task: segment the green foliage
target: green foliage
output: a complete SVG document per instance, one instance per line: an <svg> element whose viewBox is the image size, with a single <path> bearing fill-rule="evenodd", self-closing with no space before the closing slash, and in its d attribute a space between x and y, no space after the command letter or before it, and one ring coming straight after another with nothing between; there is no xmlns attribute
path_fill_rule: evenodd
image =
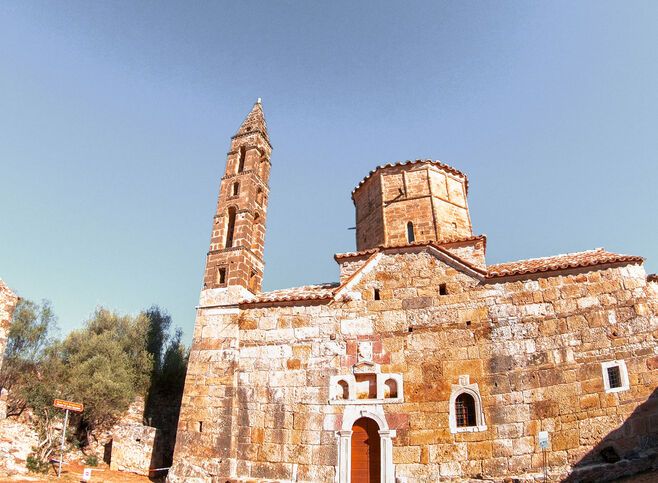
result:
<svg viewBox="0 0 658 483"><path fill-rule="evenodd" d="M147 351L152 356L154 365L153 372L155 374L159 373L162 367L163 359L163 353L169 337L169 331L171 324L171 316L167 313L156 306L152 306L144 313L148 320L147 339Z"/></svg>
<svg viewBox="0 0 658 483"><path fill-rule="evenodd" d="M43 474L48 473L50 465L48 460L44 460L39 458L35 453L33 453L27 456L26 465L28 471L35 473L39 473Z"/></svg>
<svg viewBox="0 0 658 483"><path fill-rule="evenodd" d="M81 329L72 332L62 340L55 340L50 336L55 327L55 317L48 301L38 305L23 299L16 309L9 336L6 362L0 374L0 383L10 388L10 397L15 401L16 415L28 406L34 415L35 426L40 436L40 443L33 456L33 467L38 471L40 461L46 460L55 443L52 422L62 416L62 411L52 407L53 399L58 398L84 403L85 409L81 415L71 414L71 423L77 427L76 437L85 445L92 429L112 425L138 395L149 398L153 390L180 399L183 388L188 352L181 341L182 335L178 329L174 336L170 336L171 317L155 305L137 316L124 316L99 307Z"/></svg>
<svg viewBox="0 0 658 483"><path fill-rule="evenodd" d="M16 306L9 332L5 356L10 359L19 359L32 362L38 361L43 353L43 349L48 345L51 330L55 328L56 319L49 301L45 300L39 305L31 301L21 299Z"/></svg>
<svg viewBox="0 0 658 483"><path fill-rule="evenodd" d="M160 372L155 380L158 390L164 392L173 393L182 392L184 384L189 353L187 349L182 343L182 331L177 329L174 336L170 341L164 354L162 367Z"/></svg>
<svg viewBox="0 0 658 483"><path fill-rule="evenodd" d="M46 388L32 386L44 379L44 362L49 356L49 349L53 342L51 335L56 328L56 318L48 301L44 301L39 305L27 300L20 300L15 310L9 332L4 362L0 374L0 387L4 387L10 390L10 395L8 403L8 415L18 415L28 406L32 407L33 401L38 401Z"/></svg>
<svg viewBox="0 0 658 483"><path fill-rule="evenodd" d="M63 385L62 389L71 399L85 403L85 410L82 416L83 421L91 427L112 423L121 413L125 411L137 395L145 395L148 388L153 365L152 358L146 348L148 320L142 313L138 317L121 316L100 307L82 329L72 332L61 344L59 357L65 363L65 370L61 378Z"/></svg>
<svg viewBox="0 0 658 483"><path fill-rule="evenodd" d="M94 467L98 466L98 457L93 454L89 454L91 455L87 455L84 461L85 465Z"/></svg>

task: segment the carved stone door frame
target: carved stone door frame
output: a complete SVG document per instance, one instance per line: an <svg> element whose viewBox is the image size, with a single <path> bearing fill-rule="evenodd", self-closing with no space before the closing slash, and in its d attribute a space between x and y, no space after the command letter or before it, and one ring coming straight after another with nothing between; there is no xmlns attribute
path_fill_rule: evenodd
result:
<svg viewBox="0 0 658 483"><path fill-rule="evenodd" d="M379 428L380 445L381 483L395 483L395 477L392 450L392 440L396 435L396 431L389 429L382 406L376 405L346 405L341 428L336 434L338 441L338 464L336 468L335 483L351 483L351 450L352 428L355 422L361 418L369 418L375 421Z"/></svg>

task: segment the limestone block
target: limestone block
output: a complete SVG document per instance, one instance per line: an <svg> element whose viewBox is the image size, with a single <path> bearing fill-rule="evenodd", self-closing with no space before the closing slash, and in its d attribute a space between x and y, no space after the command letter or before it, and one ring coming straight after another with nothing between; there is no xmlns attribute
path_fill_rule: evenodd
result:
<svg viewBox="0 0 658 483"><path fill-rule="evenodd" d="M347 319L341 320L340 326L341 328L341 333L345 335L357 336L360 335L367 335L372 334L373 330L373 324L371 320L367 318L363 318Z"/></svg>
<svg viewBox="0 0 658 483"><path fill-rule="evenodd" d="M138 424L130 424L116 428L112 435L111 458L110 469L114 471L124 471L138 474L148 476L150 468L156 468L161 463L160 456L153 453L155 442L159 432L156 428L145 426Z"/></svg>
<svg viewBox="0 0 658 483"><path fill-rule="evenodd" d="M401 463L420 463L421 447L419 446L403 446L405 447L394 446L393 451L393 459L396 464Z"/></svg>

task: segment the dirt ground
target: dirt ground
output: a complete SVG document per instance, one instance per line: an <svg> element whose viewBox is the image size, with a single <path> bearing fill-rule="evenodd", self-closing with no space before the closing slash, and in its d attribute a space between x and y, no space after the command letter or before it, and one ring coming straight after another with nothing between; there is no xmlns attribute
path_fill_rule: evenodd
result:
<svg viewBox="0 0 658 483"><path fill-rule="evenodd" d="M150 479L146 477L123 472L114 471L110 471L108 466L103 464L92 469L92 477L90 482L103 483L143 483L147 482L162 483L165 479ZM59 481L66 482L82 482L82 476L85 466L78 463L72 463L64 466L62 470L62 475ZM34 475L19 477L12 479L0 479L0 483L8 482L15 483L29 483L50 482L56 480L56 468L47 475L39 476ZM651 472L615 480L618 483L654 483L658 482L658 472Z"/></svg>
<svg viewBox="0 0 658 483"><path fill-rule="evenodd" d="M62 468L62 474L59 480L57 478L57 467L51 469L48 475L34 475L24 476L8 479L0 479L0 482L23 483L48 482L52 481L73 482L82 482L83 470L88 467L76 462L72 462L64 465ZM100 463L97 467L92 467L92 476L89 482L98 483L131 483L160 482L164 479L150 479L147 477L124 472L110 471L109 466Z"/></svg>

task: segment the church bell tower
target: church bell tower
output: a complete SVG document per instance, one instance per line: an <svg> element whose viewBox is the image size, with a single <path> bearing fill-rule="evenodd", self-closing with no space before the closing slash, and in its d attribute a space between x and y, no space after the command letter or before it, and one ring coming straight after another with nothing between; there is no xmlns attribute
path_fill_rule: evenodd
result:
<svg viewBox="0 0 658 483"><path fill-rule="evenodd" d="M272 148L269 141L265 119L260 98L258 99L238 130L231 140L231 146L227 156L226 168L220 184L216 213L214 217L209 251L207 257L204 278L204 289L220 288L231 286L241 286L256 294L261 291L264 263L263 259L266 215L269 190L268 185L271 164L270 159Z"/></svg>

